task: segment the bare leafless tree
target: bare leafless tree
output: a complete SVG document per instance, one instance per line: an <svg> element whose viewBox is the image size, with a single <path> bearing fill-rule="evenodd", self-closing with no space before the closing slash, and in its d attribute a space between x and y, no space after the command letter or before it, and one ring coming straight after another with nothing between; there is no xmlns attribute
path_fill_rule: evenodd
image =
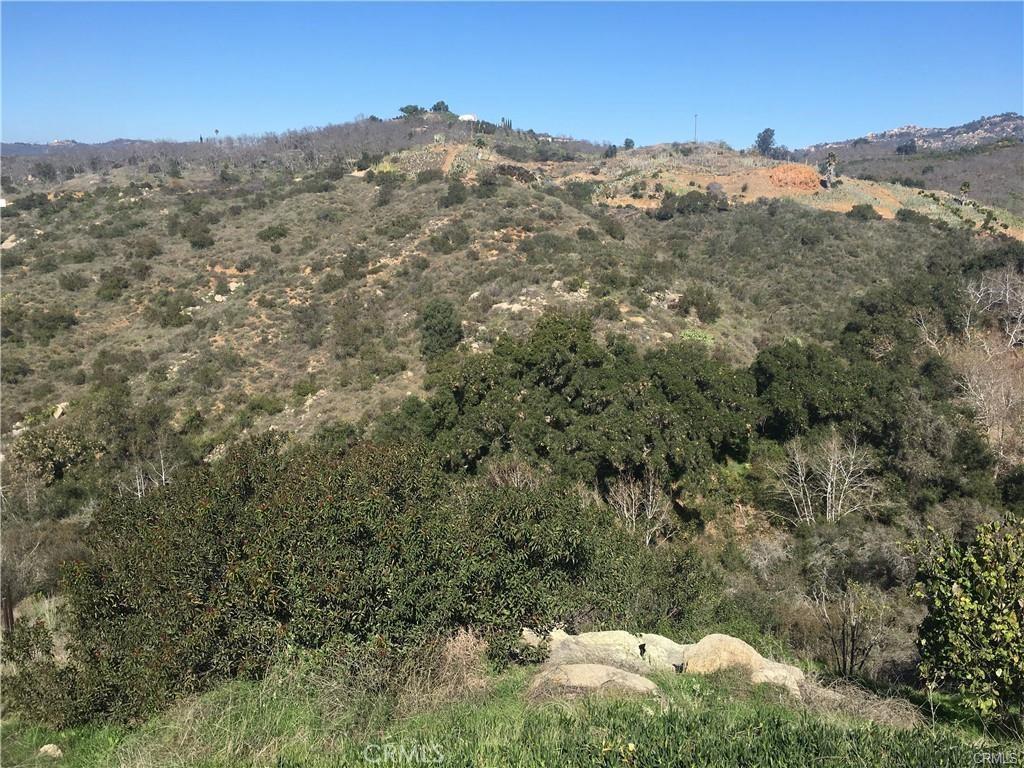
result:
<svg viewBox="0 0 1024 768"><path fill-rule="evenodd" d="M797 438L785 446L786 455L782 461L769 463L768 468L776 483L776 492L788 500L793 512L793 516L787 516L787 520L795 524L812 524L816 517L811 462L810 456L801 439Z"/></svg>
<svg viewBox="0 0 1024 768"><path fill-rule="evenodd" d="M818 493L823 502L825 519L829 522L836 522L849 514L867 511L875 506L880 487L877 477L874 473L874 464L867 452L855 439L843 440L833 428L830 435L819 445L816 454L815 476Z"/></svg>
<svg viewBox="0 0 1024 768"><path fill-rule="evenodd" d="M795 439L786 445L786 456L780 461L769 463L768 469L775 481L777 495L787 503L791 511L782 517L794 524L810 524L821 518L833 523L850 514L867 512L877 505L881 488L876 472L875 463L869 451L858 444L855 438L843 439L834 428L826 437L814 443L809 443L802 438Z"/></svg>
<svg viewBox="0 0 1024 768"><path fill-rule="evenodd" d="M641 535L646 546L652 546L665 536L668 530L670 521L668 498L662 490L660 481L656 473L647 466L640 477L626 474L621 475L612 482L608 490L607 501L617 516L631 532Z"/></svg>
<svg viewBox="0 0 1024 768"><path fill-rule="evenodd" d="M536 489L540 483L539 473L524 460L510 456L491 462L486 468L486 477L491 484L497 487L509 487L517 489Z"/></svg>
<svg viewBox="0 0 1024 768"><path fill-rule="evenodd" d="M967 283L963 289L966 298L963 321L965 338L970 342L978 327L988 321L994 323L1002 332L1003 342L1008 349L1024 345L1024 276L1010 267L988 273L980 278Z"/></svg>
<svg viewBox="0 0 1024 768"><path fill-rule="evenodd" d="M994 353L992 344L986 344L984 337L979 335L970 343L961 344L952 351L950 359L961 374L960 385L963 399L972 409L978 424L986 433L1002 467L1024 461L1024 356L1019 349L1007 349Z"/></svg>
<svg viewBox="0 0 1024 768"><path fill-rule="evenodd" d="M862 672L872 653L879 647L896 616L886 596L876 588L870 587L848 580L841 588L833 589L819 585L814 591L810 601L815 616L824 634L827 647L826 655L830 658L835 673L843 677L850 677Z"/></svg>

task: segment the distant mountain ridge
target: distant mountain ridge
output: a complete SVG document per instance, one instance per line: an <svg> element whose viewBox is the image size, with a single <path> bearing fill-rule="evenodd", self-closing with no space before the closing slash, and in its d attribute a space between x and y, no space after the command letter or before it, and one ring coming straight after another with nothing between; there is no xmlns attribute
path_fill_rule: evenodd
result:
<svg viewBox="0 0 1024 768"><path fill-rule="evenodd" d="M45 144L21 142L5 142L0 145L0 155L6 157L60 155L74 152L83 149L93 148L102 149L119 149L137 145L157 143L144 140L118 138L110 141L93 144L86 143L71 139L65 139L55 140Z"/></svg>
<svg viewBox="0 0 1024 768"><path fill-rule="evenodd" d="M908 125L875 133L869 133L865 136L847 140L819 143L804 148L801 152L811 155L851 146L867 144L882 145L898 145L914 139L918 150L948 151L977 146L1007 139L1024 140L1024 117L1014 111L998 115L985 117L957 126L945 128L927 128L914 125Z"/></svg>

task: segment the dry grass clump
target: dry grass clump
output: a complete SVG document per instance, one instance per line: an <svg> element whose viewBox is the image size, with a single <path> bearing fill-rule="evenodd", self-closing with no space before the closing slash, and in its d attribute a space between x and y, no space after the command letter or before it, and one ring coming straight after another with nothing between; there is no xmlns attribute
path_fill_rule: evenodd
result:
<svg viewBox="0 0 1024 768"><path fill-rule="evenodd" d="M383 729L396 721L488 690L487 642L473 630L462 630L450 637L426 642L413 653L398 654L372 644L322 653L314 657L283 660L258 682L232 681L201 696L183 699L165 714L148 722L119 747L116 764L122 768L155 768L202 765L272 765L281 760L343 752L346 744Z"/></svg>
<svg viewBox="0 0 1024 768"><path fill-rule="evenodd" d="M885 727L899 729L911 729L924 724L926 719L915 705L902 698L878 695L849 680L838 679L826 684L810 680L800 687L803 705L813 712L829 715L847 716L869 721Z"/></svg>
<svg viewBox="0 0 1024 768"><path fill-rule="evenodd" d="M488 688L487 662L486 658L487 642L472 629L460 629L454 636L436 643L421 663L412 664L406 682L399 691L396 710L399 715L407 715L461 699L468 693L482 692Z"/></svg>

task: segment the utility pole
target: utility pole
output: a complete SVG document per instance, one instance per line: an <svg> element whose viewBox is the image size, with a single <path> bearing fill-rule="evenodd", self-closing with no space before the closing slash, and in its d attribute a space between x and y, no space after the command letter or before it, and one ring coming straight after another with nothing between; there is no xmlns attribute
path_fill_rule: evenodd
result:
<svg viewBox="0 0 1024 768"><path fill-rule="evenodd" d="M697 122L698 114L694 113L694 143L696 146L697 142Z"/></svg>

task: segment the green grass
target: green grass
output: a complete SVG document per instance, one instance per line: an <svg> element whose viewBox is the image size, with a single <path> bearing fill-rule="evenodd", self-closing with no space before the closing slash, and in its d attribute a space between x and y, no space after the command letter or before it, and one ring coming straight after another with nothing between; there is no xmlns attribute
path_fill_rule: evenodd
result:
<svg viewBox="0 0 1024 768"><path fill-rule="evenodd" d="M345 698L325 680L279 672L261 683L232 683L185 703L131 732L101 727L55 732L7 720L3 726L3 766L45 764L35 755L41 744L56 742L65 753L60 766L132 766L136 768L168 768L172 766L318 768L331 766L402 765L412 753L425 763L449 766L787 766L969 766L980 752L1020 753L1020 745L993 743L943 724L899 731L838 716L823 716L798 707L770 686L751 687L735 676L665 676L658 679L666 700L593 699L536 703L525 695L533 669L518 668L492 677L487 692L463 692L458 701L398 716L398 711L364 696Z"/></svg>
<svg viewBox="0 0 1024 768"><path fill-rule="evenodd" d="M118 745L126 734L121 728L103 726L87 726L64 730L55 730L21 722L16 719L5 718L0 725L0 763L6 768L37 766L74 766L78 768L107 768ZM64 756L60 761L39 755L39 748L50 743L58 744Z"/></svg>

